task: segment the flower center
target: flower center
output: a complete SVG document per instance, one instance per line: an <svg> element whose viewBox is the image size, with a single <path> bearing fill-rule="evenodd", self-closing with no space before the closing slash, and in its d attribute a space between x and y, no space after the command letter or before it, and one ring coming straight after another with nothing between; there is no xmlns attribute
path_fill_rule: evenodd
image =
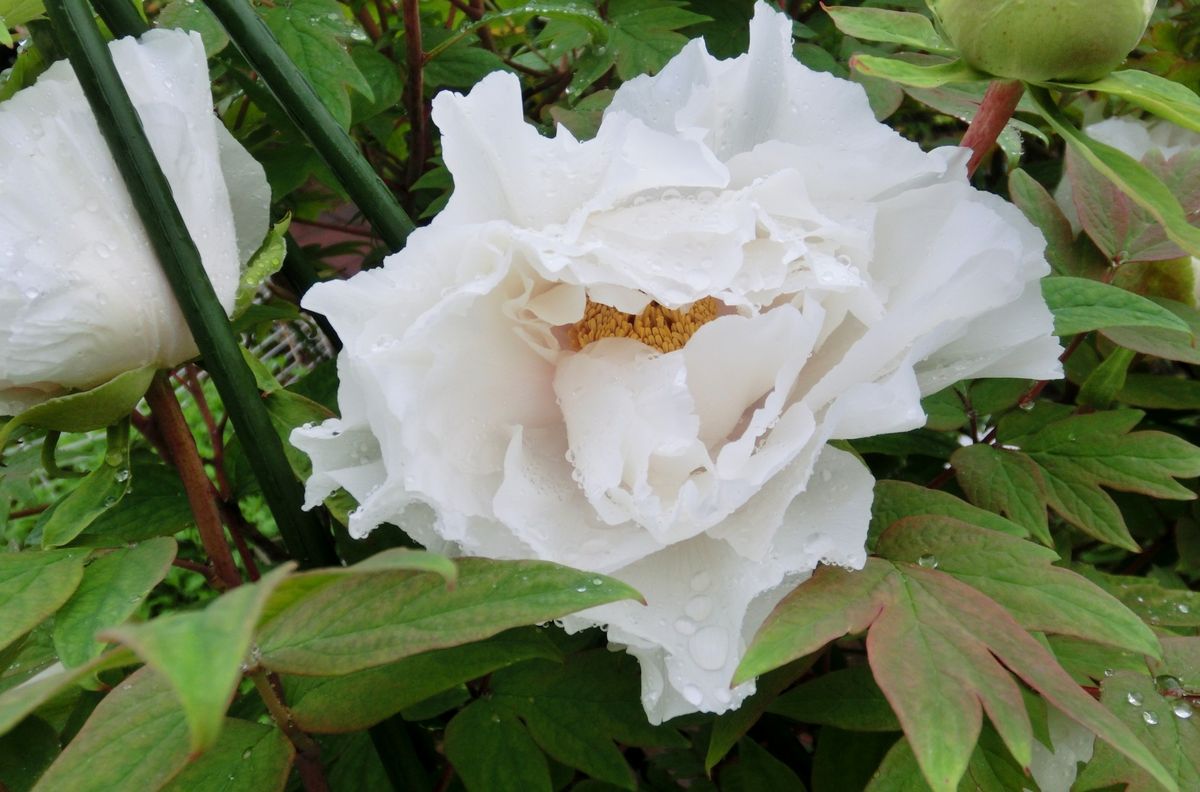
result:
<svg viewBox="0 0 1200 792"><path fill-rule="evenodd" d="M665 353L681 349L699 328L717 317L720 304L714 297L705 297L693 304L689 309L681 310L667 308L653 301L638 315L621 312L611 306L587 300L583 318L568 329L569 338L577 350L597 340L613 337L634 339Z"/></svg>

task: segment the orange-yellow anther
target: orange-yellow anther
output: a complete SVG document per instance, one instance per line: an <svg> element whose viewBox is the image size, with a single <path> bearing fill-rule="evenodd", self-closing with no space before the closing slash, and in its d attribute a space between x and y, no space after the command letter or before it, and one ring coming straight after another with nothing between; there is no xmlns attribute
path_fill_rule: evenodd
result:
<svg viewBox="0 0 1200 792"><path fill-rule="evenodd" d="M715 298L707 297L696 302L687 310L669 309L653 301L638 315L621 312L610 306L588 300L583 318L569 328L569 337L575 348L580 349L597 340L613 337L635 339L662 352L669 352L681 349L699 328L717 317L720 304Z"/></svg>

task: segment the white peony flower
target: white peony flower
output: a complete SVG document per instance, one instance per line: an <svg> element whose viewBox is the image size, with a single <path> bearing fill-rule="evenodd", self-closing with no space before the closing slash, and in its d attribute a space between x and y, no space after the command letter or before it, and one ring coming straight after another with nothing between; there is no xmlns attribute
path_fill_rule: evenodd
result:
<svg viewBox="0 0 1200 792"><path fill-rule="evenodd" d="M151 364L169 368L198 352L72 69L64 60L51 66L36 83L0 105L0 415L12 415L65 390L94 387L124 372ZM112 41L109 48L225 310L233 308L241 267L260 244L268 228L270 192L262 169L225 129L213 113L207 62L199 34L155 29L138 39Z"/></svg>
<svg viewBox="0 0 1200 792"><path fill-rule="evenodd" d="M640 590L648 602L605 605L564 620L570 630L599 624L641 661L645 710L656 723L684 712L730 710L754 690L752 683L730 690L733 669L772 606L821 562L861 567L874 479L857 458L826 443L923 426L920 397L969 376L1057 377L1059 347L1037 282L1047 271L1040 234L1010 204L967 185L964 150L949 148L927 154L875 120L859 85L807 69L792 58L791 21L759 2L748 55L718 62L694 40L659 73L621 86L594 140L579 143L564 128L548 139L523 121L518 79L493 73L465 96L442 93L433 108L456 189L446 209L381 268L311 290L304 304L330 318L346 345L339 359L341 418L295 431L291 440L314 460L307 491L309 508L340 486L360 500L349 527L355 537L391 521L435 551L503 558L539 558L616 576Z"/></svg>

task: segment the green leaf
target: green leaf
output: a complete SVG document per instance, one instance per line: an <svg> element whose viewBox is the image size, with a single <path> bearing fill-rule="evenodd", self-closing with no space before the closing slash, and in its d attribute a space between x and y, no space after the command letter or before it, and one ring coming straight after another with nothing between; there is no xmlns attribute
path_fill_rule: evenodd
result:
<svg viewBox="0 0 1200 792"><path fill-rule="evenodd" d="M1125 385L1128 369L1135 356L1135 352L1122 348L1117 348L1097 366L1082 384L1076 400L1079 404L1099 409L1107 409Z"/></svg>
<svg viewBox="0 0 1200 792"><path fill-rule="evenodd" d="M688 43L688 37L676 31L691 25L707 21L708 17L683 9L684 3L677 0L611 0L607 7L610 26L608 49L614 53L617 75L625 81L641 74L657 72Z"/></svg>
<svg viewBox="0 0 1200 792"><path fill-rule="evenodd" d="M427 28L422 32L423 44L432 52L438 53L435 59L428 59L423 74L427 89L432 90L443 87L468 89L492 71L512 71L495 52L481 48L478 43L448 31Z"/></svg>
<svg viewBox="0 0 1200 792"><path fill-rule="evenodd" d="M1029 530L1019 524L984 509L973 506L950 494L907 482L884 480L876 482L872 512L871 536L876 537L896 521L904 517L923 515L937 515L954 518L984 528L1022 538L1029 536Z"/></svg>
<svg viewBox="0 0 1200 792"><path fill-rule="evenodd" d="M848 731L879 732L900 731L901 727L891 707L876 683L868 667L857 666L820 675L783 695L768 707L768 711L802 723L826 725Z"/></svg>
<svg viewBox="0 0 1200 792"><path fill-rule="evenodd" d="M1057 276L1042 279L1042 292L1047 304L1055 318L1055 331L1057 335L1068 336L1099 329L1118 327L1149 327L1186 332L1188 328L1185 322L1166 309L1144 297L1104 283L1075 277Z"/></svg>
<svg viewBox="0 0 1200 792"><path fill-rule="evenodd" d="M171 536L192 526L194 522L186 494L176 472L166 466L154 455L142 450L131 453L130 487L125 496L114 506L96 517L86 529L72 540L72 546L107 547L120 547L160 536Z"/></svg>
<svg viewBox="0 0 1200 792"><path fill-rule="evenodd" d="M399 67L391 60L375 49L372 45L364 43L351 44L349 51L358 69L372 86L374 97L370 100L357 92L351 95L352 116L355 124L368 120L394 107L400 102L403 92L403 84Z"/></svg>
<svg viewBox="0 0 1200 792"><path fill-rule="evenodd" d="M1005 607L1026 629L1077 637L1157 657L1162 649L1154 634L1136 615L1100 587L1070 570L1052 565L1059 557L1054 551L1023 540L972 526L947 517L909 517L894 524L881 538L875 551L889 560L933 564Z"/></svg>
<svg viewBox="0 0 1200 792"><path fill-rule="evenodd" d="M789 792L805 792L806 787L794 771L752 739L742 739L738 745L738 760L736 764L725 766L720 775L721 787L722 792L761 792L767 790L789 790Z"/></svg>
<svg viewBox="0 0 1200 792"><path fill-rule="evenodd" d="M6 733L24 718L57 695L93 674L109 669L132 665L137 659L128 649L118 648L92 660L82 666L18 685L0 694L0 734Z"/></svg>
<svg viewBox="0 0 1200 792"><path fill-rule="evenodd" d="M1164 656L1161 661L1151 661L1151 669L1156 675L1168 674L1177 680L1183 690L1192 695L1200 694L1200 637L1184 637L1172 636L1163 638Z"/></svg>
<svg viewBox="0 0 1200 792"><path fill-rule="evenodd" d="M1187 129L1200 132L1200 98L1191 90L1182 84L1146 71L1127 69L1113 72L1103 79L1088 84L1064 83L1055 82L1046 84L1058 90L1077 91L1093 91L1110 95L1138 106L1157 116Z"/></svg>
<svg viewBox="0 0 1200 792"><path fill-rule="evenodd" d="M239 316L249 307L261 285L281 268L287 251L286 242L286 233L292 220L289 213L277 223L273 224L262 243L246 264L241 275L236 295L233 317Z"/></svg>
<svg viewBox="0 0 1200 792"><path fill-rule="evenodd" d="M1166 588L1147 578L1107 574L1086 565L1077 565L1075 570L1111 594L1145 621L1156 626L1191 628L1200 627L1200 593L1184 589Z"/></svg>
<svg viewBox="0 0 1200 792"><path fill-rule="evenodd" d="M54 760L60 752L58 731L40 718L29 718L8 734L0 738L0 776L7 792L26 792L33 787L36 780Z"/></svg>
<svg viewBox="0 0 1200 792"><path fill-rule="evenodd" d="M737 683L814 651L846 633L867 631L867 654L876 680L899 718L927 782L938 792L954 790L966 771L980 730L984 710L1019 764L1029 764L1032 731L1021 693L1006 668L1070 717L1096 733L1170 789L1178 790L1166 771L1126 727L1077 686L1042 645L1037 642L997 603L946 573L916 565L871 558L860 573L824 566L778 605L755 638L733 679Z"/></svg>
<svg viewBox="0 0 1200 792"><path fill-rule="evenodd" d="M950 461L958 482L971 501L986 510L1002 514L1022 526L1036 539L1046 545L1053 543L1050 535L1043 492L1045 488L1040 471L1035 463L1022 453L979 443L959 449L953 454Z"/></svg>
<svg viewBox="0 0 1200 792"><path fill-rule="evenodd" d="M119 503L129 490L131 477L129 443L129 422L125 420L109 428L106 453L100 465L81 480L79 484L43 514L38 526L41 532L41 542L44 547L58 547L69 543L96 519Z"/></svg>
<svg viewBox="0 0 1200 792"><path fill-rule="evenodd" d="M958 785L958 792L1011 792L1030 788L1034 785L1021 767L1016 764L993 729L985 725L979 743L971 755L966 774ZM909 742L902 738L892 746L866 788L866 792L926 792L930 788L921 775L921 771Z"/></svg>
<svg viewBox="0 0 1200 792"><path fill-rule="evenodd" d="M457 582L458 570L454 562L443 556L422 551L415 551L404 548L392 548L376 554L351 567L329 567L290 576L277 587L268 600L259 619L260 625L264 625L300 601L333 583L370 574L397 573L404 577L405 573L426 572L438 575L448 586Z"/></svg>
<svg viewBox="0 0 1200 792"><path fill-rule="evenodd" d="M1052 423L1021 441L1023 451L1039 465L1045 485L1047 502L1065 519L1096 538L1135 551L1137 546L1130 536L1120 511L1100 486L1172 500L1190 500L1197 496L1173 479L1200 476L1200 450L1181 438L1161 432L1128 432L1141 420L1142 412L1125 410L1074 416Z"/></svg>
<svg viewBox="0 0 1200 792"><path fill-rule="evenodd" d="M347 732L368 728L390 716L442 692L505 667L530 659L560 660L561 656L541 631L534 628L525 628L502 633L487 640L448 649L430 651L389 664L341 676L323 677L283 677L286 699L299 727L305 731L315 733Z"/></svg>
<svg viewBox="0 0 1200 792"><path fill-rule="evenodd" d="M718 716L714 722L705 758L705 770L709 773L756 723L775 701L780 693L808 671L818 658L814 655L773 671L756 680L756 692L736 709Z"/></svg>
<svg viewBox="0 0 1200 792"><path fill-rule="evenodd" d="M325 106L343 128L348 128L351 120L351 105L347 89L352 89L369 99L373 99L372 88L338 38L348 37L352 28L348 27L341 5L333 0L290 0L273 6L260 8L259 12L285 52L309 81Z"/></svg>
<svg viewBox="0 0 1200 792"><path fill-rule="evenodd" d="M468 792L551 792L552 788L548 762L522 723L513 713L489 700L481 699L472 703L458 713L445 728L445 755L462 780Z"/></svg>
<svg viewBox="0 0 1200 792"><path fill-rule="evenodd" d="M5 615L0 621L0 648L4 648L52 614L67 601L78 586L83 576L83 564L88 552L76 550L59 551L28 551L17 553L0 553L0 612Z"/></svg>
<svg viewBox="0 0 1200 792"><path fill-rule="evenodd" d="M1164 697L1157 689L1153 679L1143 674L1121 672L1102 681L1101 702L1136 735L1164 765L1170 768L1179 788L1190 790L1200 788L1200 727L1187 700ZM1098 744L1095 755L1082 772L1077 782L1080 788L1089 789L1127 784L1125 792L1156 792L1159 788L1154 779L1140 768L1131 766L1107 746Z"/></svg>
<svg viewBox="0 0 1200 792"><path fill-rule="evenodd" d="M810 785L814 792L840 792L844 790L863 790L867 787L880 764L889 750L900 737L895 732L848 732L827 725L818 732ZM920 780L920 771L914 764L914 777Z"/></svg>
<svg viewBox="0 0 1200 792"><path fill-rule="evenodd" d="M61 432L85 432L107 427L127 416L146 392L155 372L154 365L123 373L106 383L86 391L53 398L34 406L12 419L0 429L0 451L2 451L14 431L21 426L30 426Z"/></svg>
<svg viewBox="0 0 1200 792"><path fill-rule="evenodd" d="M636 789L634 774L616 745L684 747L688 744L670 727L648 725L641 703L636 660L625 654L615 654L602 649L574 655L562 664L534 660L497 672L491 677L493 701L519 715L542 750L557 761L580 770L594 778L630 790Z"/></svg>
<svg viewBox="0 0 1200 792"><path fill-rule="evenodd" d="M1075 233L1060 207L1047 190L1025 171L1018 168L1011 171L1008 183L1010 198L1042 233L1047 243L1046 258L1056 274L1070 274L1075 271L1074 260L1076 255L1074 249Z"/></svg>
<svg viewBox="0 0 1200 792"><path fill-rule="evenodd" d="M199 33L203 41L206 55L210 58L224 50L230 43L229 36L212 13L204 3L193 0L170 0L157 15L154 22L157 26L170 29L183 29Z"/></svg>
<svg viewBox="0 0 1200 792"><path fill-rule="evenodd" d="M200 611L172 613L142 624L119 627L105 631L100 638L122 643L128 646L169 681L186 713L192 753L204 751L216 743L228 704L242 675L241 666L249 651L255 625L266 601L272 591L291 570L291 565L283 565L253 584L244 584L222 595Z"/></svg>
<svg viewBox="0 0 1200 792"><path fill-rule="evenodd" d="M102 700L82 728L34 788L35 792L111 792L115 790L157 790L179 771L187 761L189 752L186 720L168 681L148 668L143 668L129 677Z"/></svg>
<svg viewBox="0 0 1200 792"><path fill-rule="evenodd" d="M861 74L891 81L902 85L920 88L933 88L953 83L970 82L988 79L985 75L980 74L960 60L926 66L918 65L894 58L857 54L850 59L850 66Z"/></svg>
<svg viewBox="0 0 1200 792"><path fill-rule="evenodd" d="M8 27L22 26L31 21L43 18L45 13L43 0L0 0L0 17ZM10 41L8 46L12 46Z"/></svg>
<svg viewBox="0 0 1200 792"><path fill-rule="evenodd" d="M1043 88L1031 88L1030 93L1035 105L1054 130L1084 159L1115 184L1137 204L1148 210L1163 227L1169 238L1191 255L1200 255L1200 229L1190 225L1188 217L1166 185L1147 169L1132 158L1117 149L1088 138L1069 121Z"/></svg>
<svg viewBox="0 0 1200 792"><path fill-rule="evenodd" d="M428 573L394 572L348 576L325 585L284 610L265 624L260 637L263 664L281 673L344 674L394 661L422 652L480 640L509 628L542 622L608 602L641 598L635 590L616 580L544 562L526 561L497 561L469 558L458 560L458 583L451 591L440 577Z"/></svg>
<svg viewBox="0 0 1200 792"><path fill-rule="evenodd" d="M100 655L105 646L94 638L99 631L119 625L136 611L151 589L164 578L176 553L176 542L169 538L155 538L132 547L118 549L97 557L87 566L81 584L55 617L53 636L59 658L68 667L78 666Z"/></svg>
<svg viewBox="0 0 1200 792"><path fill-rule="evenodd" d="M295 750L290 741L275 727L233 718L226 718L219 739L210 749L192 762L164 788L162 792L265 792L284 790L295 755Z"/></svg>
<svg viewBox="0 0 1200 792"><path fill-rule="evenodd" d="M1154 302L1172 312L1187 324L1188 329L1184 332L1151 328L1121 327L1108 328L1102 332L1108 339L1121 346L1149 355L1194 364L1200 364L1200 311L1182 303L1155 297Z"/></svg>
<svg viewBox="0 0 1200 792"><path fill-rule="evenodd" d="M954 56L957 50L935 30L930 19L922 14L871 8L841 7L827 7L825 10L843 34L862 40L893 43L942 55Z"/></svg>

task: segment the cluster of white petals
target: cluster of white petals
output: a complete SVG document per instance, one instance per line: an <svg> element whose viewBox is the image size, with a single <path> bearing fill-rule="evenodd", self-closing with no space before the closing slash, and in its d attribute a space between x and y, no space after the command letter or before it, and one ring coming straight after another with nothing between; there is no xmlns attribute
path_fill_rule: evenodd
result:
<svg viewBox="0 0 1200 792"><path fill-rule="evenodd" d="M925 152L874 119L861 87L794 61L790 19L758 3L748 55L719 62L694 40L656 76L635 79L620 87L594 139L580 143L562 128L549 139L524 122L519 82L511 74L491 74L466 95L442 93L433 105L456 190L446 209L381 268L312 289L304 305L329 317L346 345L339 359L341 418L297 430L291 440L314 461L307 491L310 508L340 487L359 499L349 527L356 537L391 521L434 551L512 559L543 559L614 576L641 590L647 602L609 604L566 619L569 630L598 625L641 661L645 711L656 722L685 712L730 710L753 691L753 683L731 689L730 680L748 642L776 602L821 563L862 566L874 479L859 459L827 442L908 430L924 425L920 397L968 377L1057 378L1059 348L1037 281L1048 272L1041 235L1011 205L969 186L961 148Z"/></svg>
<svg viewBox="0 0 1200 792"><path fill-rule="evenodd" d="M94 387L126 371L153 364L168 368L198 353L73 70L65 61L52 65L36 83L0 105L0 415L11 415L66 390ZM233 308L241 266L261 243L268 226L270 191L262 169L214 117L207 62L199 34L156 29L138 40L127 38L111 42L110 51L225 310Z"/></svg>

